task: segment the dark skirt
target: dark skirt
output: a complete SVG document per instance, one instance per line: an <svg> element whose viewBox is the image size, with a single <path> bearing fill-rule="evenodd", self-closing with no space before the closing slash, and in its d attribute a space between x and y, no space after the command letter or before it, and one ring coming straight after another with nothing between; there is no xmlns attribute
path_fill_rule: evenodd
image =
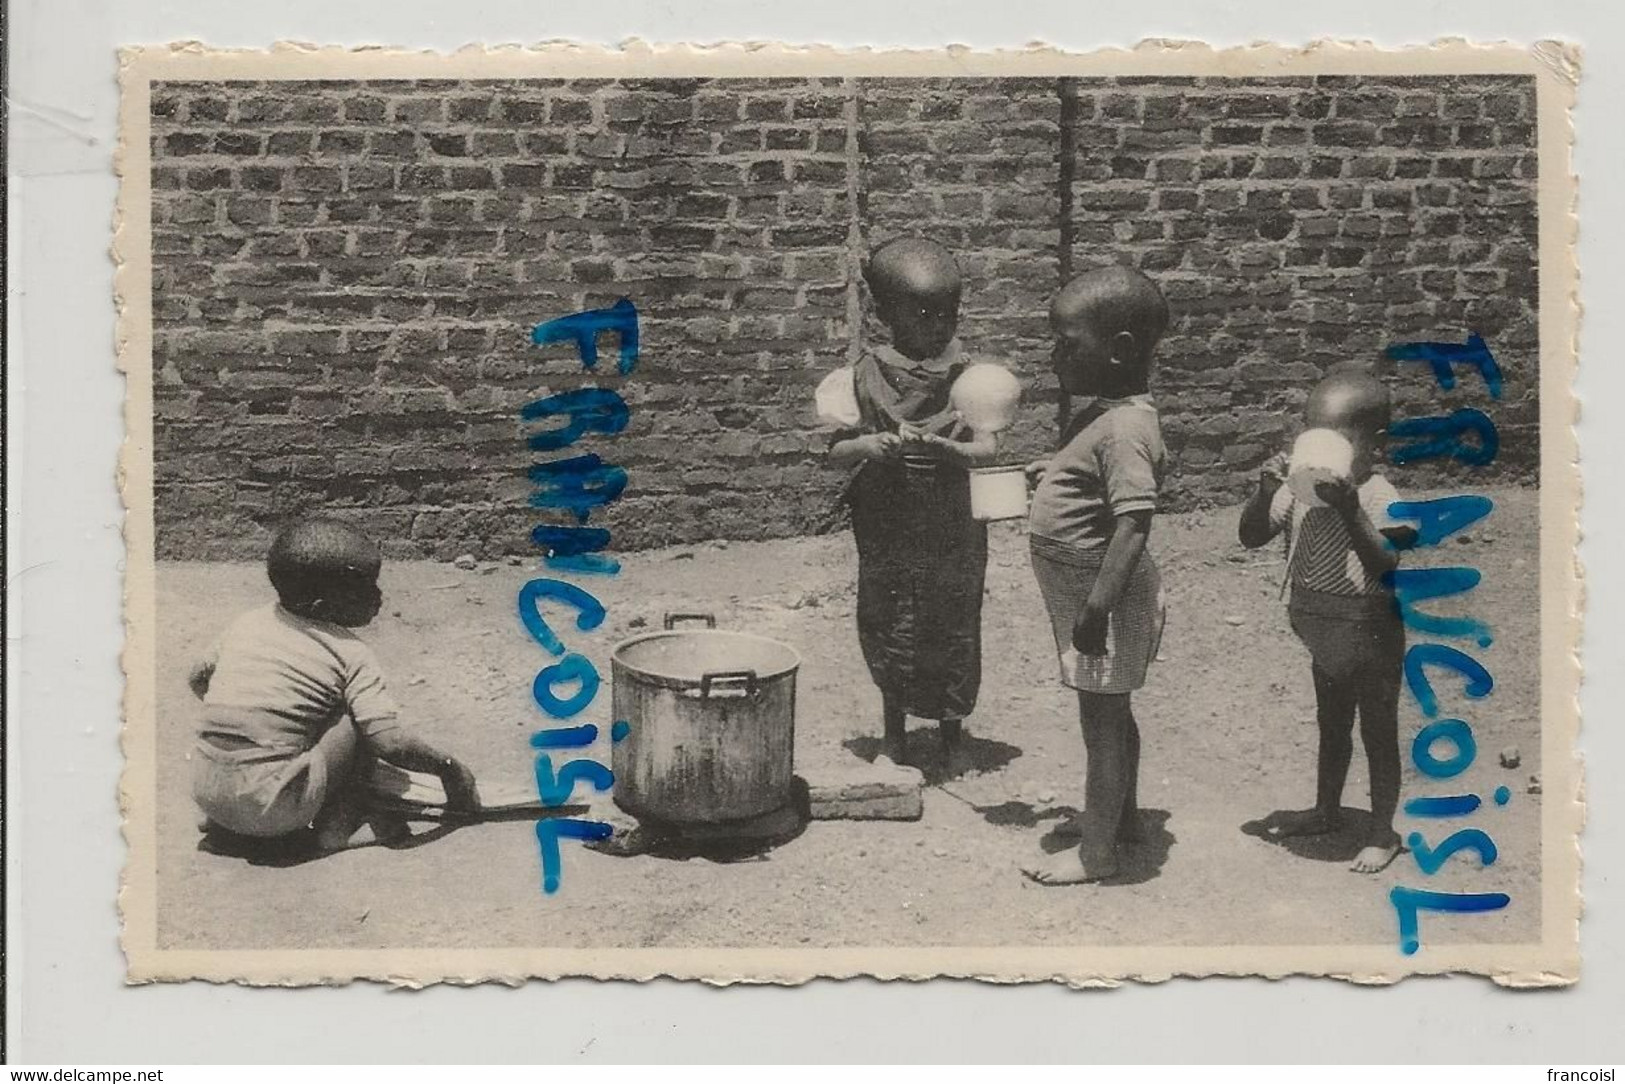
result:
<svg viewBox="0 0 1625 1084"><path fill-rule="evenodd" d="M987 526L971 517L968 472L951 465L910 457L899 461L867 463L855 481L850 494L859 565L857 619L861 648L873 680L890 702L908 714L925 719L964 718L975 708L981 677L981 612L987 556Z"/></svg>

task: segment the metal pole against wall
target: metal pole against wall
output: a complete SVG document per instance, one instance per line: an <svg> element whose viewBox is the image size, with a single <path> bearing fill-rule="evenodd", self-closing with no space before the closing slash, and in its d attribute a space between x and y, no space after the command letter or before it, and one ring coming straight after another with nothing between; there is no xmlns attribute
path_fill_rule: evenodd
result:
<svg viewBox="0 0 1625 1084"><path fill-rule="evenodd" d="M848 326L847 365L855 365L861 353L863 321L861 303L861 270L864 251L864 238L862 226L863 204L860 143L862 96L861 84L855 78L847 77L842 82L845 99L843 105L843 119L847 132L845 157L848 228L846 245L847 283L845 314Z"/></svg>
<svg viewBox="0 0 1625 1084"><path fill-rule="evenodd" d="M1078 117L1078 79L1064 77L1057 80L1057 92L1059 100L1058 183L1059 220L1058 225L1058 287L1070 280L1073 274L1074 218L1073 185L1076 166L1076 133ZM1070 419L1073 398L1057 384L1057 426L1064 432Z"/></svg>

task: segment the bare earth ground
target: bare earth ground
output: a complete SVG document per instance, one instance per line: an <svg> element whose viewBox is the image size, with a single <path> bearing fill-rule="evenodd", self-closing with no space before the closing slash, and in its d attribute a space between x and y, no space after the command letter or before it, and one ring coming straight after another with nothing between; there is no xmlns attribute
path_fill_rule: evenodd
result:
<svg viewBox="0 0 1625 1084"><path fill-rule="evenodd" d="M565 841L563 889L544 896L532 827L523 821L465 826L408 849L364 848L290 867L263 866L200 851L184 761L199 712L184 683L188 663L238 611L271 599L259 565L166 562L158 567L159 945L170 948L613 946L1109 945L1397 943L1391 886L1511 893L1512 907L1493 915L1422 916L1423 942L1534 940L1539 925L1539 797L1526 791L1538 763L1537 499L1533 490L1498 490L1495 513L1417 564L1474 564L1486 573L1479 589L1432 612L1470 612L1493 625L1497 643L1479 656L1496 676L1495 692L1485 701L1466 702L1455 681L1437 677L1443 710L1471 721L1480 747L1476 764L1457 779L1431 784L1411 769L1407 746L1421 719L1408 697L1402 708L1406 795L1477 792L1487 800L1474 822L1494 835L1501 857L1488 871L1466 852L1428 879L1407 855L1377 877L1350 873L1354 833L1280 846L1243 832L1246 822L1312 801L1316 731L1306 653L1289 631L1279 591L1282 549L1244 553L1234 541L1236 509L1158 517L1152 541L1171 605L1162 658L1135 704L1145 737L1141 797L1154 830L1115 883L1047 889L1024 882L1016 864L1036 850L1063 846L1054 833L1080 806L1084 759L1073 695L1056 682L1052 641L1018 526L995 526L984 616L984 694L970 725L977 768L947 780L934 768L919 823L813 822L795 839L747 861L601 856ZM608 676L611 647L675 611L714 610L720 626L778 638L801 652L796 754L800 765L873 754L879 704L860 657L853 620L854 554L849 534L763 543L712 543L623 556L623 574L594 586L610 611L601 629L568 639ZM549 725L530 700L531 679L546 659L516 620L515 596L532 571L506 563L467 572L438 562L386 566L384 614L368 630L413 726L468 761L484 781L522 787L531 776L530 732ZM1344 805L1367 807L1365 764L1358 744ZM916 756L935 754L934 724L914 722ZM1497 754L1516 745L1523 765L1502 769ZM1503 782L1514 795L1504 810L1487 798ZM1420 826L1436 844L1444 830L1401 820L1401 834Z"/></svg>

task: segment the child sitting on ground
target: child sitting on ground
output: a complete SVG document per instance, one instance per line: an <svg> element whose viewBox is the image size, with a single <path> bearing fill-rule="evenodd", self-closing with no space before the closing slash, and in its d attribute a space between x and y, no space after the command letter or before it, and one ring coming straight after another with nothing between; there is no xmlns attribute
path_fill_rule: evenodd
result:
<svg viewBox="0 0 1625 1084"><path fill-rule="evenodd" d="M1158 569L1146 547L1166 459L1157 414L1149 393L1154 351L1170 320L1167 302L1149 277L1126 267L1110 267L1082 274L1064 286L1051 306L1050 319L1056 338L1054 364L1063 393L1096 397L1068 421L1055 458L1030 466L1029 475L1039 477L1030 512L1031 562L1051 621L1064 684L1076 690L1087 762L1081 844L1077 850L1041 858L1023 868L1028 877L1043 885L1077 884L1109 878L1118 871L1118 846L1140 838L1137 786L1141 735L1131 707L1131 692L1142 687L1160 640L1164 616Z"/></svg>
<svg viewBox="0 0 1625 1084"><path fill-rule="evenodd" d="M1257 489L1242 512L1238 533L1243 546L1258 548L1284 530L1289 531L1289 617L1292 628L1310 652L1319 730L1318 775L1315 808L1275 815L1264 824L1271 838L1331 833L1340 826L1342 795L1352 755L1352 727L1357 711L1369 768L1372 812L1368 836L1350 868L1369 874L1384 869L1400 851L1400 839L1393 826L1400 786L1398 708L1405 643L1392 589L1383 578L1399 564L1396 548L1412 544L1414 531L1389 517L1389 506L1400 499L1392 484L1372 470L1386 442L1392 406L1386 385L1363 371L1343 370L1330 373L1312 391L1305 410L1308 427L1335 430L1349 442L1354 452L1350 477L1319 483L1314 492L1324 505L1308 508L1283 481L1285 456L1276 456L1262 467Z"/></svg>
<svg viewBox="0 0 1625 1084"><path fill-rule="evenodd" d="M834 433L829 454L837 466L859 466L847 493L858 554L857 624L864 660L882 696L885 755L904 763L907 715L938 720L945 759L958 759L965 720L976 704L981 676L981 612L987 556L987 525L971 517L968 467L991 459L997 449L993 435L975 433L957 417L949 399L950 388L966 366L956 334L961 283L957 266L948 251L924 239L900 239L881 246L864 266L878 317L891 331L891 345L868 345L851 375L856 400L855 423Z"/></svg>
<svg viewBox="0 0 1625 1084"><path fill-rule="evenodd" d="M209 653L191 671L190 686L204 704L204 718L191 761L193 795L205 818L204 830L249 837L288 837L314 827L317 850L338 850L370 818L379 837L404 835L405 823L381 818L368 809L364 784L374 759L440 777L451 809L474 810L478 804L474 778L463 765L403 730L372 650L350 630L369 624L381 607L379 550L372 541L347 525L307 518L287 526L272 540L267 571L280 602L245 613L229 626Z"/></svg>

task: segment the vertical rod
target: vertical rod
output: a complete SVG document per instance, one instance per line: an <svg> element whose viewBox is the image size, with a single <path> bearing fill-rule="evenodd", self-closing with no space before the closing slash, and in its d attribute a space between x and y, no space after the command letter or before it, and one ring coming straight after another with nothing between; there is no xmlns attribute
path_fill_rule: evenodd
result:
<svg viewBox="0 0 1625 1084"><path fill-rule="evenodd" d="M1077 130L1079 107L1077 78L1063 77L1056 82L1059 105L1058 179L1058 286L1063 285L1073 277L1073 251L1075 236L1073 188L1076 170ZM1064 431L1070 419L1073 399L1057 384L1057 424Z"/></svg>
<svg viewBox="0 0 1625 1084"><path fill-rule="evenodd" d="M844 96L843 119L847 130L845 163L848 212L846 247L847 251L847 282L845 314L848 325L847 364L855 364L861 353L862 326L861 293L861 269L864 252L864 240L862 228L863 196L861 181L862 160L860 150L861 126L861 85L857 79L847 76L843 81Z"/></svg>

